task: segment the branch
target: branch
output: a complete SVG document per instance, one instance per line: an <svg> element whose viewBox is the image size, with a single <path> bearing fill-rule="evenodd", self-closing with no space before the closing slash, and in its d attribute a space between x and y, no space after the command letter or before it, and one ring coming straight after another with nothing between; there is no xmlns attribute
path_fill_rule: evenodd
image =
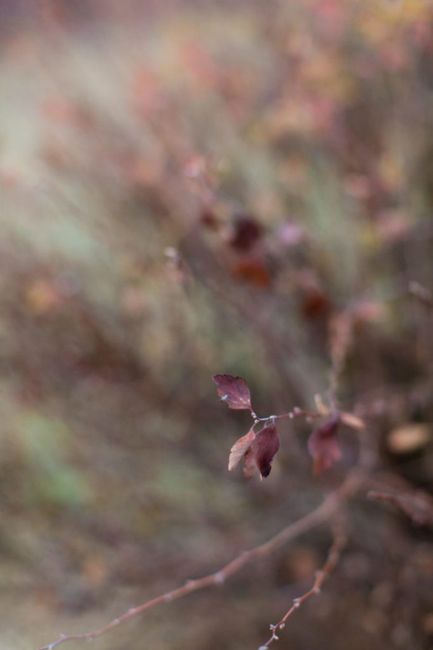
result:
<svg viewBox="0 0 433 650"><path fill-rule="evenodd" d="M339 560L342 550L346 544L347 538L345 531L341 524L335 527L334 532L334 539L326 560L322 568L316 572L315 578L312 586L309 590L299 597L293 599L292 604L279 622L270 626L271 632L271 636L266 643L259 648L259 650L266 650L273 641L279 640L278 632L284 629L288 618L308 600L312 597L319 594L324 583L334 570Z"/></svg>
<svg viewBox="0 0 433 650"><path fill-rule="evenodd" d="M401 493L394 491L373 491L368 492L367 497L372 500L389 503L404 513L414 524L433 527L433 499L426 493L420 490Z"/></svg>
<svg viewBox="0 0 433 650"><path fill-rule="evenodd" d="M115 627L137 617L149 609L161 604L167 603L208 587L220 586L229 578L254 560L265 557L287 542L294 539L313 528L321 524L338 511L342 503L355 493L361 486L365 479L364 473L360 470L355 469L335 491L329 494L317 508L284 528L266 542L243 552L226 564L216 572L197 579L186 581L184 585L158 596L130 609L100 628L89 632L69 635L61 634L58 639L39 649L43 650L52 650L65 642L92 640L105 634Z"/></svg>

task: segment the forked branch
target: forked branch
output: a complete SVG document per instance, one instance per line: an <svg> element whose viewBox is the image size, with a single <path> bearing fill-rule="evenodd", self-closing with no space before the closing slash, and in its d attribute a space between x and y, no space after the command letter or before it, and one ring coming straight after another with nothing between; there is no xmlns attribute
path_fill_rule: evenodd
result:
<svg viewBox="0 0 433 650"><path fill-rule="evenodd" d="M293 599L291 606L277 623L270 626L271 632L271 636L266 643L259 648L259 650L265 650L270 646L273 641L279 640L278 633L285 628L287 619L307 601L314 596L319 594L324 583L334 570L339 560L341 552L347 541L347 536L341 521L334 527L334 539L326 560L322 568L316 572L315 578L312 587L302 595Z"/></svg>
<svg viewBox="0 0 433 650"><path fill-rule="evenodd" d="M161 604L166 604L194 592L210 587L219 586L245 566L256 560L267 556L284 544L298 537L313 528L329 520L329 518L336 514L344 502L359 490L365 479L364 473L360 470L354 469L338 489L329 494L317 508L287 526L267 541L257 546L243 552L215 572L200 578L186 581L184 585L160 595L126 611L121 615L100 628L89 632L69 635L61 634L58 639L39 649L43 650L53 650L65 642L92 640L105 634L115 627L141 615L146 611Z"/></svg>

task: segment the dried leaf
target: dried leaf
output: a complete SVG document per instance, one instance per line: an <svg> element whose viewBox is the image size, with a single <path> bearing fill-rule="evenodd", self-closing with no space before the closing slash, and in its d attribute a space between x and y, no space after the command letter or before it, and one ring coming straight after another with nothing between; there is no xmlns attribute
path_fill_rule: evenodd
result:
<svg viewBox="0 0 433 650"><path fill-rule="evenodd" d="M255 432L251 429L247 434L239 438L231 448L229 457L228 470L230 471L236 467L248 451L250 447L256 436Z"/></svg>
<svg viewBox="0 0 433 650"><path fill-rule="evenodd" d="M340 415L341 422L347 426L356 430L361 430L365 428L365 422L360 418L352 413L346 412L342 412Z"/></svg>
<svg viewBox="0 0 433 650"><path fill-rule="evenodd" d="M252 478L257 471L256 459L252 450L251 446L246 452L244 456L244 467L243 471L245 478Z"/></svg>
<svg viewBox="0 0 433 650"><path fill-rule="evenodd" d="M266 427L256 434L256 436L250 448L257 467L262 477L267 477L270 473L273 459L278 451L280 446L278 433L275 425L273 424Z"/></svg>
<svg viewBox="0 0 433 650"><path fill-rule="evenodd" d="M226 374L213 375L213 380L217 386L217 392L222 401L226 402L229 408L241 410L251 410L251 401L250 392L247 384L243 378L233 376Z"/></svg>
<svg viewBox="0 0 433 650"><path fill-rule="evenodd" d="M413 423L404 424L389 432L387 439L387 446L392 453L399 454L410 454L418 451L427 445L432 439L432 432L429 424L423 423Z"/></svg>
<svg viewBox="0 0 433 650"><path fill-rule="evenodd" d="M324 402L322 397L319 393L314 396L314 400L316 408L319 414L323 416L327 416L328 415L330 411L329 409Z"/></svg>
<svg viewBox="0 0 433 650"><path fill-rule="evenodd" d="M337 436L337 433L340 422L340 414L336 413L318 426L311 435L308 441L308 449L314 461L314 472L317 474L330 468L336 462L340 459L342 455Z"/></svg>
<svg viewBox="0 0 433 650"><path fill-rule="evenodd" d="M277 430L274 424L265 427L257 433L252 429L245 435L238 439L231 449L229 459L229 471L236 467L243 458L244 464L244 477L251 478L258 470L262 477L266 477L270 474L273 459L279 449L279 439Z"/></svg>

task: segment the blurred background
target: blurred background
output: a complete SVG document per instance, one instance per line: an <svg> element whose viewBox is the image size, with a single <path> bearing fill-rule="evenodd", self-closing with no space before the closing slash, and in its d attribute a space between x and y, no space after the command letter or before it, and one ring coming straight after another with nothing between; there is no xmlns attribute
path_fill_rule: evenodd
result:
<svg viewBox="0 0 433 650"><path fill-rule="evenodd" d="M267 481L246 481L240 472L227 473L228 449L250 425L248 414L228 410L219 402L210 376L223 371L247 378L258 414L313 407L315 393L326 397L332 355L343 347L347 360L338 390L342 406L367 418L378 463L413 488L431 490L433 475L432 297L433 277L433 4L427 0L268 0L166 0L0 0L0 225L0 607L2 614L0 649L32 650L66 632L88 631L153 595L211 571L309 511L351 470L358 452L355 432L342 432L343 460L329 472L313 478L305 442L312 426L301 422L281 424L282 449ZM283 632L278 647L307 650L427 650L433 646L433 552L431 528L413 525L403 514L359 496L349 510L350 543L322 595L298 612ZM269 627L309 585L330 544L330 533L325 525L238 574L221 589L206 591L154 610L93 642L95 650L145 649L164 650L254 650L269 637Z"/></svg>

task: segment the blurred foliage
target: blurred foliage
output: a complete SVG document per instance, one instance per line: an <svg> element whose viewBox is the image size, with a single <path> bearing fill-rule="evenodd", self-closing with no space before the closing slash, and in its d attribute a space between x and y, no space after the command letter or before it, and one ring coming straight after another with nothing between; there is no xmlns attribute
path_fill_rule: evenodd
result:
<svg viewBox="0 0 433 650"><path fill-rule="evenodd" d="M356 308L354 339L339 393L344 407L369 414L382 461L417 486L431 489L433 477L431 307L410 294L410 283L433 288L433 138L433 5L425 0L348 0L169 2L96 0L0 1L1 72L0 187L2 197L0 255L0 491L0 600L6 624L0 648L34 648L63 631L82 631L183 580L207 572L312 508L352 465L357 452L354 436L345 437L344 462L320 479L313 478L305 444L308 427L284 425L282 452L268 481L258 484L226 473L227 450L249 424L245 414L227 414L217 400L210 378L217 371L247 376L258 414L311 406L315 393L327 394L330 334L341 313ZM292 620L280 643L281 648L341 648L428 649L433 636L431 601L433 562L431 537L383 507L360 500L353 512L351 547L322 597ZM330 535L321 530L223 587L156 611L93 644L95 648L244 649L257 647L325 554ZM422 422L426 434L419 445L401 453L386 442L397 426Z"/></svg>

